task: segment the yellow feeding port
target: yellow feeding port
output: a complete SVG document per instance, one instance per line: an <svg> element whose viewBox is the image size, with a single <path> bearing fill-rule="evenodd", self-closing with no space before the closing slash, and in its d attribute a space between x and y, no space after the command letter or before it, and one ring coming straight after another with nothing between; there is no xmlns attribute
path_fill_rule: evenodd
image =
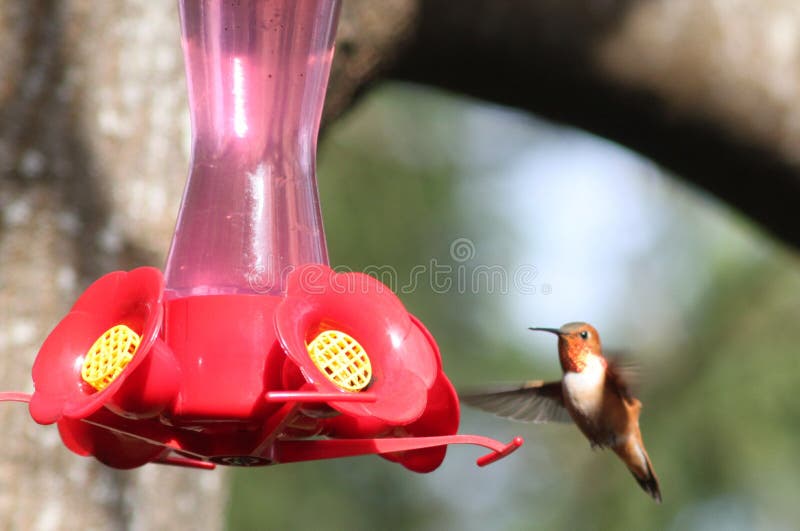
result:
<svg viewBox="0 0 800 531"><path fill-rule="evenodd" d="M372 375L371 362L363 348L356 340L347 334L334 330L328 330L319 334L307 347L310 357L318 369L333 383L340 388L352 392L361 391L369 385Z"/></svg>
<svg viewBox="0 0 800 531"><path fill-rule="evenodd" d="M132 359L141 341L141 336L125 325L118 325L111 328L98 338L86 354L81 372L82 379L98 391L102 391L118 377Z"/></svg>

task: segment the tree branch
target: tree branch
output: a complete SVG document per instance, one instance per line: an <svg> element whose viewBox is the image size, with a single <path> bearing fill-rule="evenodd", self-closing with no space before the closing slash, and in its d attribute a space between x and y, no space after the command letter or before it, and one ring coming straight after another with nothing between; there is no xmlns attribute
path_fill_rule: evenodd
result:
<svg viewBox="0 0 800 531"><path fill-rule="evenodd" d="M785 49L800 50L800 38L787 31L786 42L761 50L758 43L771 38L775 11L752 12L707 1L615 0L592 2L585 0L522 2L511 0L422 0L418 28L410 45L389 73L390 77L436 86L494 102L524 109L552 120L572 124L632 148L740 210L789 245L800 246L800 233L793 203L800 199L800 166L795 146L800 145L800 136L791 109L800 108L798 87L778 82L783 74L796 81L798 67L784 60ZM787 17L790 28L800 26L800 17ZM790 0L774 3L789 8Z"/></svg>

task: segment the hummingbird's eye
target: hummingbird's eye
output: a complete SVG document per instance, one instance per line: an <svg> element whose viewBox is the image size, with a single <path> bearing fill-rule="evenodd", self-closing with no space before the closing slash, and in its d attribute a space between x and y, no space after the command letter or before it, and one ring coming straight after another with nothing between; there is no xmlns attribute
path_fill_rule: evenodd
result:
<svg viewBox="0 0 800 531"><path fill-rule="evenodd" d="M581 338L585 340L588 339L589 333L586 331L581 331L579 335L580 335Z"/></svg>

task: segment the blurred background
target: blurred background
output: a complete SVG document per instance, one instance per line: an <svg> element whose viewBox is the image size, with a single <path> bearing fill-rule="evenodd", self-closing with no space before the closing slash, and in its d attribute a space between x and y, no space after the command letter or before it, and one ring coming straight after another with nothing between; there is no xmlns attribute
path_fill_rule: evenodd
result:
<svg viewBox="0 0 800 531"><path fill-rule="evenodd" d="M22 405L0 406L0 529L373 530L667 529L672 530L796 529L800 516L800 401L795 327L800 319L800 4L795 0L560 0L556 2L500 2L492 0L344 0L320 146L318 180L332 265L377 272L434 334L441 348L445 371L456 386L560 376L555 339L526 329L585 319L599 328L605 348L625 350L640 366L641 429L662 487L664 504L653 504L614 455L591 448L574 426L518 424L464 408L460 430L506 440L521 434L527 443L512 456L482 470L474 465L480 449L453 446L440 470L420 476L376 457L207 473L152 466L120 473L65 450L54 427L35 426ZM86 286L107 271L164 263L189 165L189 123L176 0L0 0L0 390L32 391L30 367L44 338Z"/></svg>
<svg viewBox="0 0 800 531"><path fill-rule="evenodd" d="M574 425L524 425L463 408L461 431L508 439L518 434L527 441L516 454L482 470L474 466L479 450L453 446L440 470L421 476L374 457L235 471L227 518L230 530L254 529L264 525L277 529L697 529L794 529L800 516L800 460L795 456L800 438L800 405L796 398L798 350L793 332L800 316L798 259L732 210L645 159L609 141L523 114L412 85L386 84L374 89L351 113L329 130L322 141L318 177L332 265L359 270L379 267L384 283L393 277L403 302L431 329L440 345L446 372L457 387L490 382L559 377L555 339L527 331L528 326L554 326L580 319L597 325L606 348L625 349L640 366L643 435L662 485L664 504L654 504L610 451L593 451ZM432 264L451 267L451 285L422 276L413 290L406 290L414 268ZM492 281L475 272L492 266Z"/></svg>

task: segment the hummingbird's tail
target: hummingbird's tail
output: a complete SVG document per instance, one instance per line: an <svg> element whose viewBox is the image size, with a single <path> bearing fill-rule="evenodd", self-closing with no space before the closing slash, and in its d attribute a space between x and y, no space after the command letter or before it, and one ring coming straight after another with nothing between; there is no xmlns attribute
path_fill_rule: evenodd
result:
<svg viewBox="0 0 800 531"><path fill-rule="evenodd" d="M658 480L649 457L644 447L640 432L634 436L628 437L624 443L620 444L613 448L615 452L626 464L634 477L643 490L647 492L656 502L661 503L662 499Z"/></svg>
<svg viewBox="0 0 800 531"><path fill-rule="evenodd" d="M646 464L646 470L644 475L639 475L631 469L631 471L639 484L657 503L661 503L662 500L658 478L653 470L649 457L643 449Z"/></svg>

